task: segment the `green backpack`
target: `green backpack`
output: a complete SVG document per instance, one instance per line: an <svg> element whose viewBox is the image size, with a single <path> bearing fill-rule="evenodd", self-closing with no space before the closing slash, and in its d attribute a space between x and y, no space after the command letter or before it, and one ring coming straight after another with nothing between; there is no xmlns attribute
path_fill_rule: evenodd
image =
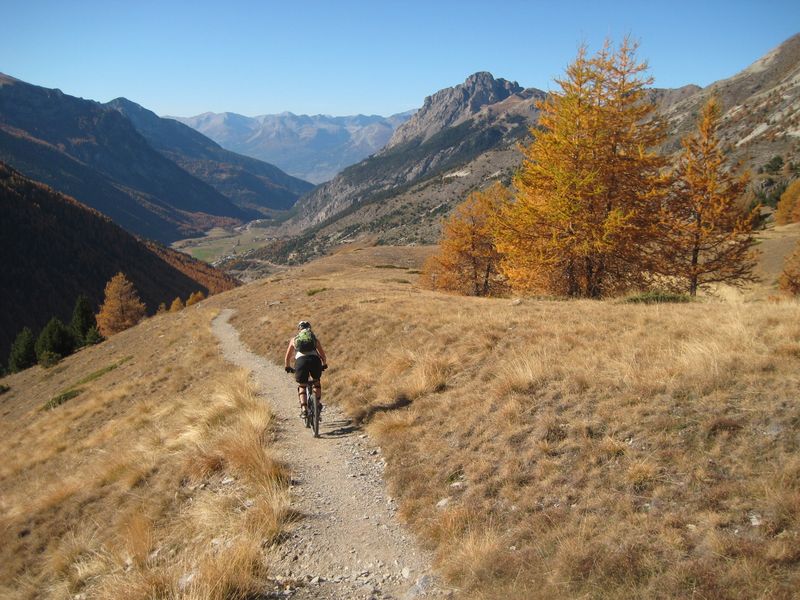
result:
<svg viewBox="0 0 800 600"><path fill-rule="evenodd" d="M316 337L310 329L302 329L297 335L294 340L294 345L296 350L302 353L308 353L316 350Z"/></svg>

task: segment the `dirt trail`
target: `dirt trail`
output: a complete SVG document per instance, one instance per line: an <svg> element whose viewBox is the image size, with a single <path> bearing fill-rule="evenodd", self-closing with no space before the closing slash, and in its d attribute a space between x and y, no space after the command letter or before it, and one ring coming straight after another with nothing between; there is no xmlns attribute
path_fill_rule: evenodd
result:
<svg viewBox="0 0 800 600"><path fill-rule="evenodd" d="M227 322L235 311L226 308L213 322L213 330L219 340L226 360L251 371L259 394L268 401L277 419L280 434L277 446L292 470L292 507L304 515L279 547L277 563L272 564L273 597L329 599L407 599L451 596L453 592L443 591L429 569L429 559L415 545L410 535L396 520L394 500L387 495L382 478L384 463L378 448L335 407L325 406L319 439L315 439L300 420L294 383L282 368L249 351L241 341L237 330Z"/></svg>

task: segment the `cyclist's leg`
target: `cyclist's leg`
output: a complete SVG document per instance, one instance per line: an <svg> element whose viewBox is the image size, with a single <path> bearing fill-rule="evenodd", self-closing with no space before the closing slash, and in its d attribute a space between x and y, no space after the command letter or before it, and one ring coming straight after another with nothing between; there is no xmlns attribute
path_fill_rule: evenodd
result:
<svg viewBox="0 0 800 600"><path fill-rule="evenodd" d="M298 388L298 396L302 411L306 411L307 403L306 383L309 377L309 366L307 357L301 357L296 360L295 369L295 378Z"/></svg>
<svg viewBox="0 0 800 600"><path fill-rule="evenodd" d="M316 359L309 363L309 372L312 378L313 382L312 384L314 393L317 399L318 405L321 411L322 405L322 388L321 384L322 366L321 360L317 357L312 357Z"/></svg>

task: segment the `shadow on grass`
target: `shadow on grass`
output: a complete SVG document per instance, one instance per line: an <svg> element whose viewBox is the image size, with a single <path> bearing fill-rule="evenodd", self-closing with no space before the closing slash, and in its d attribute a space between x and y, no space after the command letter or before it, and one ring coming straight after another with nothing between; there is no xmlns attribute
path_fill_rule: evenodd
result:
<svg viewBox="0 0 800 600"><path fill-rule="evenodd" d="M392 403L384 404L372 405L364 409L362 413L358 415L357 421L359 424L369 422L376 414L400 409L408 406L413 402L406 394L399 394Z"/></svg>
<svg viewBox="0 0 800 600"><path fill-rule="evenodd" d="M361 430L360 426L356 424L351 420L346 418L344 419L339 419L328 422L327 423L323 421L322 425L335 427L334 429L327 431L323 431L320 433L320 437L325 438L333 438L344 437Z"/></svg>

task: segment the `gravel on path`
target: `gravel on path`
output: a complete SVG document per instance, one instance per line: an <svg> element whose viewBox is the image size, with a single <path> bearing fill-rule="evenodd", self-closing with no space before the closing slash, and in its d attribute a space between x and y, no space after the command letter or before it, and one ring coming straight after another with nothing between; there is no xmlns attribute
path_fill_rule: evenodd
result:
<svg viewBox="0 0 800 600"><path fill-rule="evenodd" d="M323 412L319 438L315 438L300 418L296 387L293 379L281 367L250 351L240 340L238 331L228 322L234 311L226 308L213 320L212 329L218 338L226 360L251 372L258 394L269 402L278 424L277 448L292 470L292 508L303 515L289 530L273 554L270 597L304 599L405 599L454 597L454 590L445 590L431 570L429 557L417 548L410 533L398 522L394 500L387 494L383 479L384 460L380 449L335 406L326 405Z"/></svg>

